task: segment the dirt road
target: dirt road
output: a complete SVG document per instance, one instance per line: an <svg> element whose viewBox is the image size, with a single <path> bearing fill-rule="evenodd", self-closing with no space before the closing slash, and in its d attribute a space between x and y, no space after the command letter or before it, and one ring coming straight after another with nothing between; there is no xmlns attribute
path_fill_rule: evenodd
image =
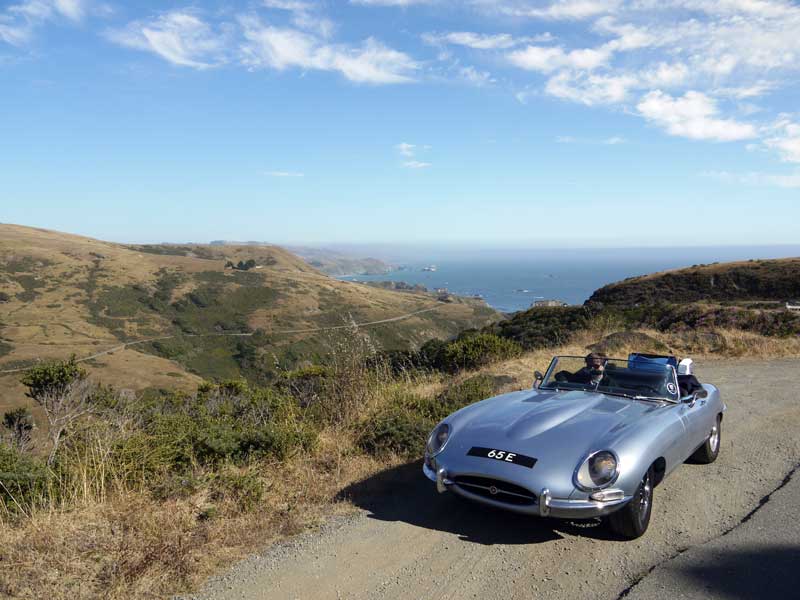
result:
<svg viewBox="0 0 800 600"><path fill-rule="evenodd" d="M333 326L288 330L267 331L267 335L284 335L314 333L346 329L354 327L365 328L377 325L392 323L408 319L415 316L440 309L445 304L439 304L434 306L401 315L374 321ZM178 335L171 335L148 338L119 344L107 349L76 359L76 363L88 362L94 359L139 345L181 337L186 338L217 337L252 337L255 332L245 332L243 333L219 333L193 334L185 333ZM30 370L31 366L0 370L0 375L19 373ZM70 346L75 344L64 344Z"/></svg>
<svg viewBox="0 0 800 600"><path fill-rule="evenodd" d="M651 528L643 538L630 542L610 540L604 527L537 519L496 511L463 502L449 494L437 495L416 464L395 469L346 491L362 511L269 549L240 563L224 575L208 582L198 597L208 600L249 599L366 599L555 598L588 599L627 596L676 556L738 529L743 519L771 492L780 487L786 476L800 461L800 360L779 360L767 362L743 361L700 364L699 378L717 384L730 408L724 421L721 456L714 465L683 465L656 490ZM390 498L370 495L370 489L388 479L396 484L396 491ZM758 562L759 552L754 552L749 560ZM793 540L795 551L800 545L800 540Z"/></svg>

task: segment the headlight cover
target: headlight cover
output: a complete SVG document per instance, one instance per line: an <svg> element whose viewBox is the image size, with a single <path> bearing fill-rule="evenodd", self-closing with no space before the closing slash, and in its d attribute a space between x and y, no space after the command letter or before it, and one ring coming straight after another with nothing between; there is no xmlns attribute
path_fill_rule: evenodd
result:
<svg viewBox="0 0 800 600"><path fill-rule="evenodd" d="M428 456L434 456L440 453L444 448L450 437L451 429L447 423L441 423L433 430L428 439L426 450Z"/></svg>
<svg viewBox="0 0 800 600"><path fill-rule="evenodd" d="M575 474L575 482L576 486L585 491L594 491L608 486L616 481L618 474L618 460L615 454L607 450L591 453L580 465Z"/></svg>

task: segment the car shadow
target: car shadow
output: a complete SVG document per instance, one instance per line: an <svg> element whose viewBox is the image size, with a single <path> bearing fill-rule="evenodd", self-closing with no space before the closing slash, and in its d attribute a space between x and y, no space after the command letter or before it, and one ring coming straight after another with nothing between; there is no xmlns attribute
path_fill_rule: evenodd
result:
<svg viewBox="0 0 800 600"><path fill-rule="evenodd" d="M666 564L667 573L659 579L680 584L675 591L676 598L682 590L695 590L693 597L711 596L733 600L755 600L763 598L797 598L800 585L800 545L769 545L749 543L743 547L715 548L711 550L702 549L700 553L694 555L692 561L678 560L675 565Z"/></svg>
<svg viewBox="0 0 800 600"><path fill-rule="evenodd" d="M485 545L502 544L508 545L545 543L562 538L564 534L607 540L613 539L598 520L569 522L553 519L546 519L509 512L471 502L452 493L438 494L433 483L423 476L420 461L388 469L349 486L339 492L336 499L348 501L368 512L370 518L386 521L403 522L423 528L456 534L461 540Z"/></svg>

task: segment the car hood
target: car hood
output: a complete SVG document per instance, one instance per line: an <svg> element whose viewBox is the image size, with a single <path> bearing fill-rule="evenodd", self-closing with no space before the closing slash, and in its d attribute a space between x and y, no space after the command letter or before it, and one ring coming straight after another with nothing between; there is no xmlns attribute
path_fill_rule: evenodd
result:
<svg viewBox="0 0 800 600"><path fill-rule="evenodd" d="M570 477L578 462L591 451L614 448L616 442L634 424L655 415L661 404L634 400L597 393L579 391L559 392L527 390L494 397L463 409L446 420L453 426L453 434L445 454L462 455L472 446L489 447L528 455L537 459L536 471L567 472Z"/></svg>

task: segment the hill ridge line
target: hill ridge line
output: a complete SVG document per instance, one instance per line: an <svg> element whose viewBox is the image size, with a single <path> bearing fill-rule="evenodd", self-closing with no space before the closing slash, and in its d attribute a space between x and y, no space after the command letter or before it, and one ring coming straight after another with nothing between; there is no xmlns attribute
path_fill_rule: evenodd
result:
<svg viewBox="0 0 800 600"><path fill-rule="evenodd" d="M434 311L445 305L440 303L434 306L398 316L364 323L355 323L335 326L265 332L269 335L277 335L311 333L344 329L352 327L365 327L399 321L421 314ZM252 337L255 332L246 333L216 333L194 334L177 334L166 336L161 336L126 342L108 349L76 360L76 363L85 362L120 350L124 350L132 346L179 337ZM0 370L0 375L24 372L32 369L35 365L5 370Z"/></svg>

